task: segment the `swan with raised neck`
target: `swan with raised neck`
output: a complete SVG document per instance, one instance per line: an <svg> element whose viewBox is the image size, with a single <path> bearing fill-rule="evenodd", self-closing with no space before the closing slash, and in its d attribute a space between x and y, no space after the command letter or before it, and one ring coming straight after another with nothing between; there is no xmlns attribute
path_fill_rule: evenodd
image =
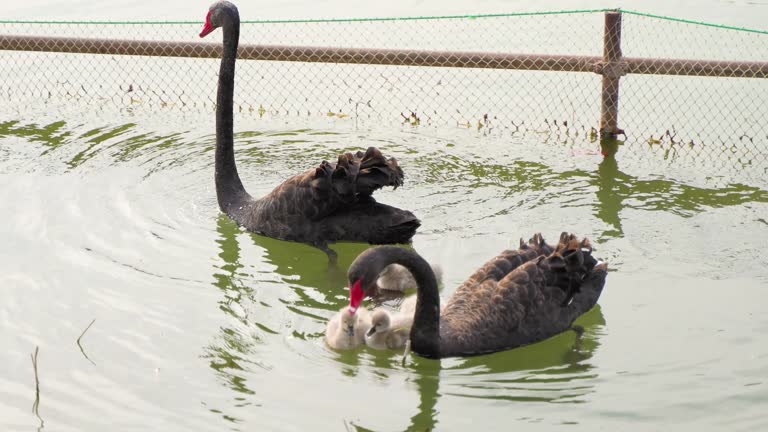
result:
<svg viewBox="0 0 768 432"><path fill-rule="evenodd" d="M274 238L308 243L320 248L332 257L336 254L326 245L338 241L356 241L377 244L408 243L421 223L411 212L376 202L371 196L374 191L385 186L399 187L403 182L403 173L395 158L386 159L376 147L370 147L364 152L339 154L337 162L323 161L317 166L287 179L266 196L256 200L246 191L240 178L235 161L233 123L235 69L240 32L240 17L236 6L228 1L219 1L210 6L200 37L204 37L220 27L224 33L216 102L215 182L218 204L221 211L248 230Z"/></svg>

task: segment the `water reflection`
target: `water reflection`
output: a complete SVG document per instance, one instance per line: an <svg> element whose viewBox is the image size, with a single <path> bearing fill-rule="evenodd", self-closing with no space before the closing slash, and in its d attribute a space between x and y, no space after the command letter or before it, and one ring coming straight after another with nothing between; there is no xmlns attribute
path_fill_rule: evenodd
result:
<svg viewBox="0 0 768 432"><path fill-rule="evenodd" d="M440 415L437 405L442 396L447 396L520 402L569 403L585 403L585 396L593 392L598 376L592 357L600 345L599 340L605 325L605 320L599 305L578 319L576 323L584 328L584 334L578 338L574 332L568 331L540 343L508 351L474 357L434 360L413 356L409 357L404 368L400 366L401 355L391 352L377 352L372 365L379 368L407 373L418 394L419 402L409 420L408 431L427 431L436 429ZM370 431L362 425L354 425L357 431ZM390 378L383 371L382 378Z"/></svg>
<svg viewBox="0 0 768 432"><path fill-rule="evenodd" d="M599 344L599 340L605 320L598 306L578 319L577 324L584 326L585 332L579 339L574 332L569 331L537 344L489 355L458 360L447 368L443 381L450 384L450 389L444 393L452 395L473 398L507 400L521 402L545 402L576 403L583 402L583 396L593 391L593 383L597 376L594 365L590 361Z"/></svg>
<svg viewBox="0 0 768 432"><path fill-rule="evenodd" d="M347 286L346 270L357 255L371 246L363 243L337 243L330 246L338 255L338 261L334 264L329 262L327 255L319 249L309 245L301 243L284 241L254 234L249 234L255 244L263 248L263 263L273 266L272 271L293 288L294 292L299 295L299 299L291 302L292 306L323 309L336 310L344 305L347 300L346 292L342 288Z"/></svg>
<svg viewBox="0 0 768 432"><path fill-rule="evenodd" d="M338 265L330 265L325 253L313 247L299 243L282 241L246 232L224 215L219 215L216 226L219 236L216 240L221 264L214 267L213 284L222 294L218 308L234 320L230 325L221 327L218 338L206 348L204 358L210 359L210 367L226 382L227 386L239 393L253 395L253 390L248 387L246 375L254 367L268 371L272 366L258 360L260 348L270 343L269 337L282 335L278 324L270 321L282 315L269 310L274 307L287 308L291 313L309 317L314 321L324 321L328 318L314 314L317 309L337 310L347 303L346 293L342 288L346 286L346 269L360 252L370 246L366 244L346 243L332 245L338 254ZM244 239L248 239L258 246L262 254L257 263L244 263L243 246L239 243ZM357 352L345 352L340 355L340 362L346 364L345 375L356 375ZM318 334L307 334L294 327L292 336L304 340L321 336Z"/></svg>
<svg viewBox="0 0 768 432"><path fill-rule="evenodd" d="M419 165L424 167L423 180L426 184L439 186L443 194L445 202L440 203L443 208L454 207L465 216L459 223L447 218L445 224L462 224L463 228L468 221L484 221L489 216L508 215L552 205L571 207L591 206L593 214L608 226L601 235L602 239L623 237L622 211L632 209L650 212L664 212L683 217L689 217L712 208L740 206L746 203L768 203L768 191L760 187L739 183L723 183L713 178L707 179L706 184L715 184L710 187L696 185L677 178L678 172L672 171L664 175L643 174L635 175L621 169L616 158L609 153L598 165L596 170L561 168L555 163L526 160L499 160L473 154L449 154L441 152L439 157L424 155ZM483 192L472 192L478 188ZM461 195L452 196L454 192Z"/></svg>
<svg viewBox="0 0 768 432"><path fill-rule="evenodd" d="M140 122L135 128L120 118L102 122L33 119L29 121L0 121L0 172L10 180L16 199L21 215L62 214L61 218L30 219L30 226L44 229L17 233L20 240L32 236L65 250L81 248L76 231L66 223L87 209L105 223L87 230L108 256L136 257L93 266L82 289L92 291L91 307L120 308L115 324L130 330L114 344L101 346L104 354L120 359L143 358L139 365L94 384L116 396L105 406L121 424L142 423L142 404L152 404L190 419L199 417L230 426L284 422L282 428L309 424L331 416L340 420L362 394L377 393L379 401L396 400L399 406L366 424L371 430L410 430L447 429L455 406L469 417L512 401L529 416L545 416L552 411L585 413L571 421L621 415L610 398L626 391L626 379L606 376L602 367L621 354L621 343L606 345L599 307L579 321L588 329L579 347L571 332L526 348L481 357L435 361L412 356L402 368L399 353L381 353L367 349L338 353L326 349L320 337L326 318L347 302L344 270L366 244L338 244L339 266L330 268L324 254L313 247L250 235L223 216L215 219L210 128L182 135ZM628 146L616 158L567 160L537 157L541 146L484 155L476 144L450 147L456 158L443 158L441 142L430 146L406 136L401 153L408 164L409 186L395 197L419 208L431 233L421 236L418 243L439 257L444 236L449 241L488 232L510 235L509 218L487 221L498 210L519 208L523 227L548 203L553 224L567 213L558 204L579 208L585 219L583 226L599 226L605 238L626 237L620 242L622 260L641 263L621 269L623 280L643 279L643 269L662 262L637 244L659 233L642 218L664 218L672 241L701 243L701 234L719 227L736 232L721 241L726 263L745 256L760 256L754 230L766 229L766 217L758 214L768 200L765 190L712 178L705 170L678 174L678 166L638 166ZM258 166L252 177L258 191L280 182L286 166L303 168L321 152L329 153L358 139L347 134L336 138L337 145L312 138L295 146L254 133L243 152L243 166ZM698 247L686 269L669 280L684 290L707 282L728 284L729 266L714 266ZM688 356L666 358L669 373L636 375L635 382L649 382L651 393L635 396L652 411L666 400L653 400L654 394L688 378L674 371L690 371ZM741 334L717 333L737 358L756 346L743 335L756 325L749 310L723 319L733 329L746 328ZM57 409L43 414L47 422L87 416L93 403L60 399ZM136 290L104 291L101 277L117 261L132 263L125 282ZM481 244L465 242L460 253L445 253L444 266L465 266L460 260L494 253ZM35 300L18 292L5 307L11 319L34 310ZM164 379L168 388L191 393L180 400L141 391ZM681 340L710 332L704 313L678 335ZM705 376L704 385L718 386L732 381L703 367L718 359L706 359L695 375ZM728 393L750 396L758 380L746 375ZM765 276L757 270L735 280L745 293L758 291L753 279ZM62 391L79 388L81 377L62 374L56 385ZM166 274L185 274L191 264L203 268L166 285L156 277ZM24 337L6 353L30 361ZM9 415L20 424L34 419L27 404ZM665 309L637 309L633 302L623 309L663 319ZM334 404L317 405L335 385L344 390ZM114 217L131 217L127 230L107 231ZM134 173L159 172L151 181L133 187ZM637 358L631 369L641 371L659 369L645 358ZM91 265L77 253L61 256L68 264ZM757 414L759 404L745 404L744 425ZM162 296L138 288L149 281L158 281ZM85 204L112 191L119 191L100 207ZM664 418L681 419L687 411L661 410ZM185 312L211 303L205 316L195 317ZM175 373L145 373L148 366L161 365ZM185 327L207 330L202 343ZM83 361L77 346L67 344L63 349ZM77 310L55 312L65 324ZM700 306L723 312L716 299ZM148 262L159 254L178 255L173 259ZM36 255L35 242L25 242L27 255ZM495 418L477 420L478 428L495 423ZM444 201L457 203L443 217ZM15 407L10 387L5 406ZM60 272L58 259L45 265ZM136 169L127 176L113 167ZM487 200L488 205L468 206L471 201ZM175 310L161 306L174 297ZM728 212L708 211L714 207L730 207ZM515 420L511 409L500 420ZM173 343L156 335L173 334ZM703 399L690 406L712 405ZM683 218L709 212L693 221ZM690 389L683 399L697 398ZM735 209L740 220L727 217ZM453 232L443 230L452 224L458 228Z"/></svg>
<svg viewBox="0 0 768 432"><path fill-rule="evenodd" d="M602 238L617 238L623 235L622 223L620 213L623 207L623 200L621 196L627 196L628 192L625 184L629 183L629 176L619 171L616 159L612 156L606 156L598 166L596 182L597 189L595 193L597 201L594 215L613 228L611 230L607 230L602 233Z"/></svg>
<svg viewBox="0 0 768 432"><path fill-rule="evenodd" d="M262 343L261 339L256 335L245 334L237 329L230 327L222 327L218 339L203 349L207 352L202 357L208 359L210 366L229 388L240 394L254 395L254 391L248 388L245 372L253 361L253 349L256 344ZM215 241L219 246L219 256L224 262L213 275L214 279L213 285L222 291L222 298L219 302L219 308L229 316L235 319L243 325L247 325L248 319L246 314L241 313L242 309L240 305L244 297L249 297L252 292L241 280L238 276L243 268L241 261L241 251L236 236L239 230L236 224L220 217L217 224L217 230L220 237ZM211 412L219 414L224 418L233 423L239 420L235 417L225 413L218 409L210 408Z"/></svg>
<svg viewBox="0 0 768 432"><path fill-rule="evenodd" d="M31 142L38 142L48 148L42 153L45 154L50 150L59 146L67 140L73 133L65 128L66 122L61 120L53 122L49 124L40 126L35 123L23 124L17 120L0 122L0 136L11 136L22 137Z"/></svg>
<svg viewBox="0 0 768 432"><path fill-rule="evenodd" d="M419 393L419 404L417 408L417 412L410 418L410 424L407 429L409 431L429 431L434 430L438 423L438 413L436 406L440 396L439 390L441 362L437 360L418 358L412 362L416 371L414 381Z"/></svg>
<svg viewBox="0 0 768 432"><path fill-rule="evenodd" d="M754 202L768 202L768 191L756 187L735 183L713 188L698 187L667 179L645 179L630 175L621 171L615 158L607 155L599 165L597 172L588 174L589 182L596 187L595 195L597 199L594 205L594 215L613 228L602 233L604 237L621 237L623 233L620 212L627 208L651 211L663 211L687 218L710 208L737 206Z"/></svg>

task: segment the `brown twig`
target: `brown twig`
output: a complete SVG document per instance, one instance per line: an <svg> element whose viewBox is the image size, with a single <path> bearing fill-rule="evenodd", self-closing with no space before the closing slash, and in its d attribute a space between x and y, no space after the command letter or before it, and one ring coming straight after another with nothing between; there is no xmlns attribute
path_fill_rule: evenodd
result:
<svg viewBox="0 0 768 432"><path fill-rule="evenodd" d="M38 368L37 363L39 347L37 345L34 354L31 354L31 358L32 362L35 379L35 400L33 404L32 411L37 417L40 421L40 425L38 430L44 428L44 423L43 419L39 416L39 404L40 400L39 393L39 385Z"/></svg>
<svg viewBox="0 0 768 432"><path fill-rule="evenodd" d="M80 342L81 339L87 331L92 325L95 321L95 319L93 319L90 324L86 327L79 337L78 337L76 342L81 352L85 358L95 366L96 365L87 355L84 351L84 350Z"/></svg>
<svg viewBox="0 0 768 432"><path fill-rule="evenodd" d="M411 349L411 344L410 337L406 342L402 360L401 362L401 366L405 367L407 358L410 353Z"/></svg>

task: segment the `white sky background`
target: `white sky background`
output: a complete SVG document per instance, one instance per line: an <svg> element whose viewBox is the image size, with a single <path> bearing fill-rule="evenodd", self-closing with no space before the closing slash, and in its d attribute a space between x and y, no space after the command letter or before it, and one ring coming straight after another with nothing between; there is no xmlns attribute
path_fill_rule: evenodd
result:
<svg viewBox="0 0 768 432"><path fill-rule="evenodd" d="M436 15L498 13L618 7L644 12L715 23L768 30L768 0L532 0L480 0L472 1L420 0L385 0L381 1L359 0L243 0L235 2L240 10L242 19L292 19ZM83 20L202 20L212 0L0 0L0 19Z"/></svg>

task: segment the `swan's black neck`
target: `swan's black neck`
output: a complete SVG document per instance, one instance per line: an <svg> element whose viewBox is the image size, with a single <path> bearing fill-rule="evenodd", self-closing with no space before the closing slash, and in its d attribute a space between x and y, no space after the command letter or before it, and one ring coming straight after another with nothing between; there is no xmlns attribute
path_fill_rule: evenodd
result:
<svg viewBox="0 0 768 432"><path fill-rule="evenodd" d="M235 67L239 39L240 21L238 11L233 8L222 8L222 11L226 16L222 25L223 37L223 49L219 75L216 111L216 143L215 166L215 179L218 202L220 208L224 213L228 214L248 196L238 174L234 155L233 132L233 102Z"/></svg>
<svg viewBox="0 0 768 432"><path fill-rule="evenodd" d="M393 246L383 246L370 249L356 259L350 268L350 273L354 280L358 272L367 274L366 279L373 282L385 267L391 264L399 264L407 268L413 276L417 284L417 300L413 324L410 335L412 350L422 356L436 358L440 357L440 300L436 278L431 266L419 255L412 250Z"/></svg>
<svg viewBox="0 0 768 432"><path fill-rule="evenodd" d="M417 284L417 301L413 325L411 329L411 347L414 352L426 357L439 358L441 342L440 333L440 300L437 283L433 270L426 261L414 252L408 251L419 260L412 260L410 264L400 263L410 270Z"/></svg>

